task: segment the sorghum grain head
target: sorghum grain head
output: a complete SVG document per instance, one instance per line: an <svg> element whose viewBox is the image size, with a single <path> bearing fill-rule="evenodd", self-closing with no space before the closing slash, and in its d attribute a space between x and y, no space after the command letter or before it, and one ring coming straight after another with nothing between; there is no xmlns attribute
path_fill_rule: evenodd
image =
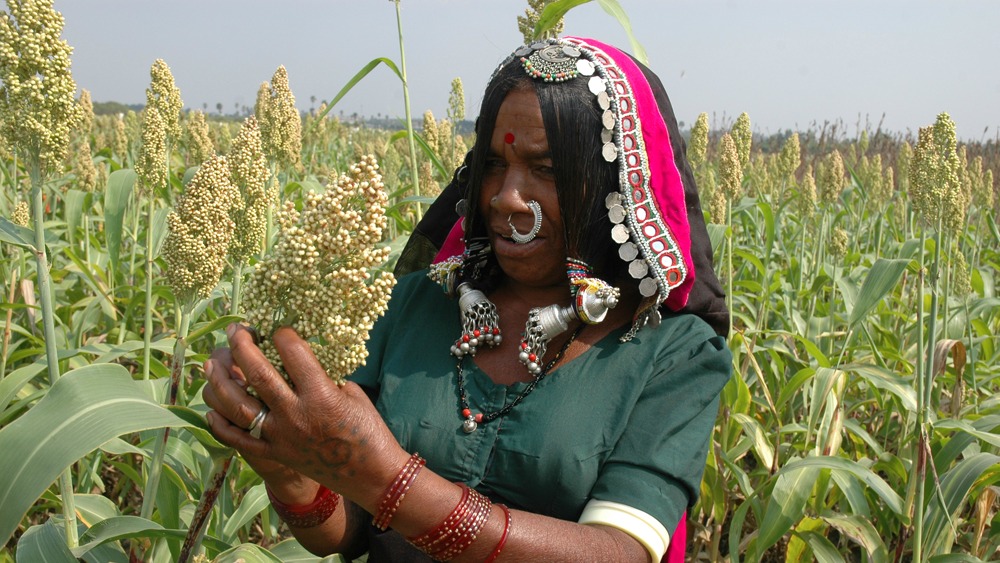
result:
<svg viewBox="0 0 1000 563"><path fill-rule="evenodd" d="M687 154L688 159L695 168L702 166L705 162L707 157L708 138L709 134L708 117L707 113L703 112L698 116L690 133L690 141L688 145Z"/></svg>
<svg viewBox="0 0 1000 563"><path fill-rule="evenodd" d="M189 113L186 121L185 136L187 148L187 155L191 162L199 163L206 161L216 154L214 145L210 137L208 125L204 113L200 111L194 111Z"/></svg>
<svg viewBox="0 0 1000 563"><path fill-rule="evenodd" d="M75 100L76 86L70 71L72 48L60 37L64 23L62 15L54 10L52 0L22 0L15 2L7 2L8 12L0 12L0 133L28 159L35 160L43 171L60 164L66 156L70 133L82 119L82 110Z"/></svg>
<svg viewBox="0 0 1000 563"><path fill-rule="evenodd" d="M30 222L30 216L29 205L27 201L22 200L17 202L11 220L15 224L24 227L28 227Z"/></svg>
<svg viewBox="0 0 1000 563"><path fill-rule="evenodd" d="M339 381L364 363L367 354L364 344L375 319L384 312L394 280L390 273L376 271L388 257L389 248L379 245L387 222L384 211L388 199L374 157L365 157L346 174L341 176L323 192L310 192L304 196L300 211L289 201L278 213L279 231L270 254L257 265L244 294L247 321L263 335L269 335L281 325L291 326L307 341L330 377ZM260 348L279 369L283 365L269 338L264 338Z"/></svg>
<svg viewBox="0 0 1000 563"><path fill-rule="evenodd" d="M98 173L93 161L90 142L87 138L82 138L73 143L72 166L72 170L76 181L75 183L77 188L87 192L92 192L96 189L98 177Z"/></svg>
<svg viewBox="0 0 1000 563"><path fill-rule="evenodd" d="M794 175L801 163L801 150L799 137L798 133L794 133L783 143L779 158L779 169L781 176L781 180L790 183L794 181Z"/></svg>
<svg viewBox="0 0 1000 563"><path fill-rule="evenodd" d="M301 162L302 139L301 117L295 106L295 98L290 88L287 72L284 66L279 66L272 77L270 85L263 83L258 93L255 113L260 129L264 145L264 150L269 159L284 166L296 166Z"/></svg>
<svg viewBox="0 0 1000 563"><path fill-rule="evenodd" d="M142 186L147 194L152 193L155 189L166 185L167 179L166 141L167 137L164 122L158 111L152 107L148 107L143 112L143 122L141 135L142 143L135 165L135 170Z"/></svg>
<svg viewBox="0 0 1000 563"><path fill-rule="evenodd" d="M225 157L217 156L203 163L179 198L176 207L168 216L168 232L163 245L163 255L167 264L166 278L178 302L189 303L198 298L207 298L220 280L226 264L226 260L235 226L231 218L231 212L239 197L239 190L231 183L230 172Z"/></svg>
<svg viewBox="0 0 1000 563"><path fill-rule="evenodd" d="M171 142L178 141L181 135L180 117L183 104L179 89L175 86L174 78L168 65L161 59L157 59L153 64L150 71L151 81L150 86L146 90L146 109L155 108L162 118L166 135Z"/></svg>
<svg viewBox="0 0 1000 563"><path fill-rule="evenodd" d="M734 202L740 197L742 190L743 169L741 164L737 146L731 134L725 132L720 140L719 153L719 169L721 180L719 188L728 201Z"/></svg>
<svg viewBox="0 0 1000 563"><path fill-rule="evenodd" d="M81 121L78 129L87 136L93 131L94 114L94 110L90 92L86 89L82 89L78 102L81 108Z"/></svg>
<svg viewBox="0 0 1000 563"><path fill-rule="evenodd" d="M796 201L796 208L798 212L800 220L804 220L810 217L815 213L817 200L817 194L816 183L812 166L808 164L803 175L799 190L799 196Z"/></svg>
<svg viewBox="0 0 1000 563"><path fill-rule="evenodd" d="M124 119L114 118L114 125L113 148L115 154L118 156L120 162L124 163L128 154L129 140L126 131L125 123Z"/></svg>
<svg viewBox="0 0 1000 563"><path fill-rule="evenodd" d="M835 149L825 157L821 167L817 171L816 178L816 182L819 193L819 198L822 203L826 205L830 205L836 202L840 196L847 183L843 159L839 151Z"/></svg>
<svg viewBox="0 0 1000 563"><path fill-rule="evenodd" d="M269 196L266 184L268 177L267 161L263 151L260 131L255 117L251 116L245 120L237 136L233 141L228 157L232 183L239 189L241 195L232 215L235 225L235 232L230 247L230 255L233 263L245 262L260 250L266 232L267 210L275 203Z"/></svg>
<svg viewBox="0 0 1000 563"><path fill-rule="evenodd" d="M731 133L739 155L739 160L742 168L746 169L750 161L750 157L752 141L751 123L748 113L743 112L737 119L732 128Z"/></svg>
<svg viewBox="0 0 1000 563"><path fill-rule="evenodd" d="M534 39L534 29L546 5L551 3L555 0L528 0L528 7L525 11L523 16L517 16L518 30L522 33L525 44L531 43ZM564 21L561 17L557 24L550 29L545 36L538 38L553 37L561 35L564 27Z"/></svg>
<svg viewBox="0 0 1000 563"><path fill-rule="evenodd" d="M431 110L426 110L423 115L422 131L425 141L430 149L435 153L439 153L439 143L437 122Z"/></svg>
<svg viewBox="0 0 1000 563"><path fill-rule="evenodd" d="M829 254L836 259L841 259L846 255L849 241L847 231L839 227L835 227L832 233L829 244Z"/></svg>
<svg viewBox="0 0 1000 563"><path fill-rule="evenodd" d="M451 83L451 89L449 97L449 103L447 117L456 124L465 119L466 112L463 85L461 78L454 78Z"/></svg>

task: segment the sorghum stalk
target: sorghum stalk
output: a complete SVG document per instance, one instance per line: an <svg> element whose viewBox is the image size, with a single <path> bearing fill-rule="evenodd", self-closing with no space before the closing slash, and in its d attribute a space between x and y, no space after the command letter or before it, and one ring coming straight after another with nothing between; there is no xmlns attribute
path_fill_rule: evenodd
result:
<svg viewBox="0 0 1000 563"><path fill-rule="evenodd" d="M70 72L71 47L61 37L64 24L62 15L55 11L50 0L23 0L18 2L7 2L8 11L0 12L0 132L14 148L23 152L29 173L34 224L34 247L42 309L47 364L50 383L54 384L60 375L56 346L53 295L48 269L44 230L43 173L65 158L70 133L82 119L82 110L75 100L76 84ZM67 545L74 548L78 542L72 475L69 468L59 477Z"/></svg>
<svg viewBox="0 0 1000 563"><path fill-rule="evenodd" d="M420 197L419 174L419 168L417 164L416 148L412 120L406 67L400 8L400 0L392 0L395 4L400 55L400 69L403 88L405 114L407 135L409 147L411 178L414 196ZM422 218L422 206L418 200L415 207L416 222Z"/></svg>

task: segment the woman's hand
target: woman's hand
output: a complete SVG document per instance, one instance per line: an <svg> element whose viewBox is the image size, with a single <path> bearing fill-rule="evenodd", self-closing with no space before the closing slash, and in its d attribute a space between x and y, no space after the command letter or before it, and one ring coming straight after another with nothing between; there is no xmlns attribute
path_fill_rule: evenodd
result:
<svg viewBox="0 0 1000 563"><path fill-rule="evenodd" d="M272 487L280 483L290 497L299 488L302 502L308 502L317 489L310 481L321 483L370 509L375 507L384 489L408 457L395 440L363 390L352 382L340 387L330 380L307 344L291 328L280 328L274 335L274 342L294 388L286 382L258 348L250 331L243 326L231 325L227 330L230 349L215 352L205 366L209 383L204 392L205 402L215 411L208 414L212 431L221 441L237 449ZM254 438L246 430L264 403L270 411L261 423L260 438ZM245 390L247 383L257 391L260 400L251 397Z"/></svg>

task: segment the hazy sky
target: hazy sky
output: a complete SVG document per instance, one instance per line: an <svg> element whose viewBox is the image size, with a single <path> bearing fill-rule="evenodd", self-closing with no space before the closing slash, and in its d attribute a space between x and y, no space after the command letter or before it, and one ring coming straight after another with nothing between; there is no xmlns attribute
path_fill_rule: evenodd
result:
<svg viewBox="0 0 1000 563"><path fill-rule="evenodd" d="M630 18L636 36L668 90L679 119L689 127L700 112L707 112L717 125L728 125L741 111L749 112L755 131L769 133L841 120L852 137L858 126L904 132L932 123L940 111L950 112L964 140L1000 137L1000 1L988 0L618 0ZM74 49L72 70L79 87L88 89L95 101L143 102L153 60L163 58L170 66L187 108L213 110L220 101L228 114L237 106L253 105L260 82L268 81L279 64L287 68L292 89L302 110L333 96L368 62L381 56L400 62L394 2L385 0L55 0L66 21L64 36ZM495 65L522 41L515 19L526 8L526 0L401 0L402 20L412 111L418 118L427 108L443 118L452 79L460 77L464 84L469 119L477 114L483 88ZM403 116L402 85L384 65L365 78L335 108L334 113ZM565 33L594 37L630 49L619 23L593 2L571 10L566 19Z"/></svg>

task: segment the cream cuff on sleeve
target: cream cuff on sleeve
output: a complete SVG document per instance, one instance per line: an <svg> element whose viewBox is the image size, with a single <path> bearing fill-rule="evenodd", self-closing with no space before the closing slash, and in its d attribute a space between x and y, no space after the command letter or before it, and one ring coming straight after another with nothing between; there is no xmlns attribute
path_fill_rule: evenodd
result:
<svg viewBox="0 0 1000 563"><path fill-rule="evenodd" d="M669 545L670 536L665 527L657 520L644 511L619 503L594 499L590 499L584 509L579 519L579 524L594 525L605 525L619 529L633 537L643 545L649 552L654 563L658 563L664 555Z"/></svg>

